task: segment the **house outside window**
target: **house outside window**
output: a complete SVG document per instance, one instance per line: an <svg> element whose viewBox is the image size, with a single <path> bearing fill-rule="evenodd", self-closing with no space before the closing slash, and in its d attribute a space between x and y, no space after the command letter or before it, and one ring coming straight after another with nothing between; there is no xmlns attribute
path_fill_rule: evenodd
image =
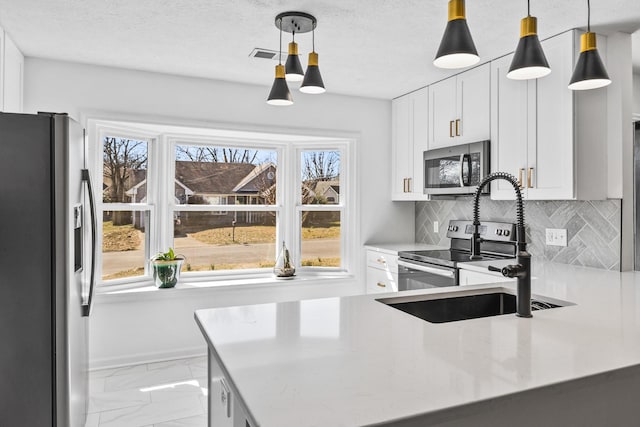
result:
<svg viewBox="0 0 640 427"><path fill-rule="evenodd" d="M348 237L355 227L344 220L355 205L349 190L349 165L352 142L345 139L307 138L311 141L280 141L272 135L255 134L248 141L244 132L242 138L220 137L216 135L194 137L188 134L164 133L161 125L155 134L148 125L141 134L101 123L96 126L96 133L103 146L101 164L103 170L102 233L101 277L103 285L151 282L148 260L153 254L171 247L187 259L182 270L183 281L213 280L270 274L282 241L289 247L299 274L349 274L352 269Z"/></svg>

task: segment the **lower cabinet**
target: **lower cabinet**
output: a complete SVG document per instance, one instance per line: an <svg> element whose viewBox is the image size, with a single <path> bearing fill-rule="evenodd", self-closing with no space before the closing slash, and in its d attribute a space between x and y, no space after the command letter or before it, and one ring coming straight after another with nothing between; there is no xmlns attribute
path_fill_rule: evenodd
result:
<svg viewBox="0 0 640 427"><path fill-rule="evenodd" d="M367 278L366 293L369 294L375 293L394 292L398 291L398 267L397 262L398 256L373 250L367 250Z"/></svg>
<svg viewBox="0 0 640 427"><path fill-rule="evenodd" d="M516 279L512 279L487 273L482 273L468 270L460 269L459 274L459 282L461 286L466 285L484 284L491 283L514 282L516 281Z"/></svg>
<svg viewBox="0 0 640 427"><path fill-rule="evenodd" d="M234 394L231 389L229 380L224 375L217 361L209 350L208 362L209 364L209 372L208 397L209 401L208 408L208 425L218 427L251 427L252 425L248 419L247 413Z"/></svg>

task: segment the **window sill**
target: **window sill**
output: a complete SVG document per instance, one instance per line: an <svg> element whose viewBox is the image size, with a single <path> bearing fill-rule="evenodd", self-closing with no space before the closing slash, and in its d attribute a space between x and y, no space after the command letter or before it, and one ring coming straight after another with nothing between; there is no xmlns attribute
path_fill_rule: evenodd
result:
<svg viewBox="0 0 640 427"><path fill-rule="evenodd" d="M280 289L292 287L309 288L316 286L325 286L330 283L336 285L355 284L355 275L340 273L334 274L312 275L297 275L292 279L276 279L273 275L210 281L190 281L178 283L174 288L159 289L151 282L144 282L132 288L131 284L123 285L116 285L101 289L94 297L97 304L133 301L138 301L142 299L155 299L193 297L201 293L220 292L218 293L247 292L254 290Z"/></svg>

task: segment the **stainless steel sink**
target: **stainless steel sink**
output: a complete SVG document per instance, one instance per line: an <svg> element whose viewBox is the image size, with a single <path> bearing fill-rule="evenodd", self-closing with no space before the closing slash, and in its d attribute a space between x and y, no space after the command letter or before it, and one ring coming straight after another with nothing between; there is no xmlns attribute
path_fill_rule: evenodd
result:
<svg viewBox="0 0 640 427"><path fill-rule="evenodd" d="M516 313L516 296L505 288L495 288L489 290L483 289L476 292L462 291L448 293L444 295L432 294L413 296L384 298L377 301L432 323L442 323ZM532 299L532 311L550 308L555 308L573 304L568 302L545 298L536 297Z"/></svg>

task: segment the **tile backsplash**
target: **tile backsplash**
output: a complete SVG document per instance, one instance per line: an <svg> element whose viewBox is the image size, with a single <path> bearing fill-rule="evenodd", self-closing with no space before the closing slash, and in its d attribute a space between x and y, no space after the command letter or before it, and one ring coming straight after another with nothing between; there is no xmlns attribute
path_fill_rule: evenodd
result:
<svg viewBox="0 0 640 427"><path fill-rule="evenodd" d="M614 270L620 270L620 260L621 200L605 200L603 201L525 201L524 208L528 249L533 257L539 257L555 262ZM416 242L449 246L449 240L446 236L446 229L450 219L472 219L472 197L452 200L436 200L425 202L416 202L415 208L416 212ZM484 196L480 204L480 220L516 222L515 201L494 201ZM567 229L567 247L549 246L545 244L545 228ZM433 221L439 221L439 233L433 233Z"/></svg>

